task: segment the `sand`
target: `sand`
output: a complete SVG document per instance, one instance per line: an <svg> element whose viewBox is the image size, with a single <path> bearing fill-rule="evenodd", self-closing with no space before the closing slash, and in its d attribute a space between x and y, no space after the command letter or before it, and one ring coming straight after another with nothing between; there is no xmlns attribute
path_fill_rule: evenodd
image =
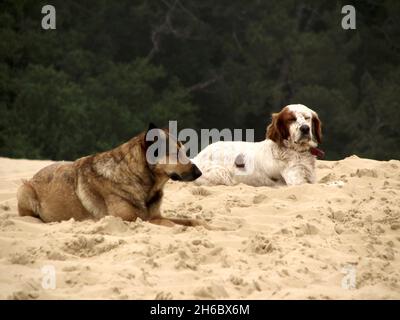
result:
<svg viewBox="0 0 400 320"><path fill-rule="evenodd" d="M171 228L153 225L142 221L128 223L112 216L96 221L66 221L59 223L45 224L34 218L17 216L16 191L22 178L29 178L38 170L52 162L0 158L0 299L400 299L400 161L376 161L352 156L340 161L317 161L318 184L275 188L240 185L234 186L198 187L190 183L171 182L166 185L163 207L164 215L204 218L214 225L227 227L228 231L210 231L201 227L191 228L179 226ZM54 270L55 289L48 283L49 270Z"/></svg>

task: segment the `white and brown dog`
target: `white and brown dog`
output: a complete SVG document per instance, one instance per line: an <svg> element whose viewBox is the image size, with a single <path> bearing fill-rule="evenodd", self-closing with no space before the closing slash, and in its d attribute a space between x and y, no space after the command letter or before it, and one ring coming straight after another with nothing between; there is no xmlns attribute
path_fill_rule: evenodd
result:
<svg viewBox="0 0 400 320"><path fill-rule="evenodd" d="M267 128L266 140L259 142L245 142L239 141L225 142L221 141L211 144L201 151L192 161L199 167L203 174L195 183L202 185L234 185L240 183L256 186L295 185L315 182L315 162L316 156L323 156L323 152L317 148L322 139L321 122L316 112L301 104L294 104L284 107L279 113L272 114L272 122Z"/></svg>

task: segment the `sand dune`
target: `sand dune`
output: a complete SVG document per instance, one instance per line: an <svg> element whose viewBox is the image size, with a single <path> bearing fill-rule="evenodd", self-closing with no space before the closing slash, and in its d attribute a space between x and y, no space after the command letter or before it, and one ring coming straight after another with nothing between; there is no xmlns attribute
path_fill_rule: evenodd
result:
<svg viewBox="0 0 400 320"><path fill-rule="evenodd" d="M239 186L198 187L189 183L167 183L163 207L164 215L206 218L212 225L228 227L229 231L209 231L201 227L189 228L178 226L171 228L152 225L145 222L127 223L111 216L96 222L92 221L77 222L72 220L59 223L44 224L34 218L17 216L15 192L22 178L29 178L38 170L51 162L0 158L0 299L248 299L400 299L400 161L381 162L352 156L341 161L318 161L318 184L279 188ZM53 266L56 273L56 289L43 288L43 266Z"/></svg>

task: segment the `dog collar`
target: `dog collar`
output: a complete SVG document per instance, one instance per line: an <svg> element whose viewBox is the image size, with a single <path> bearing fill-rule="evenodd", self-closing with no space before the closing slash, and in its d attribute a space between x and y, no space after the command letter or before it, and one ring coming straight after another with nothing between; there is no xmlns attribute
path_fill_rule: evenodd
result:
<svg viewBox="0 0 400 320"><path fill-rule="evenodd" d="M311 147L310 150L310 152L311 154L320 158L324 158L325 153L322 150L315 147Z"/></svg>

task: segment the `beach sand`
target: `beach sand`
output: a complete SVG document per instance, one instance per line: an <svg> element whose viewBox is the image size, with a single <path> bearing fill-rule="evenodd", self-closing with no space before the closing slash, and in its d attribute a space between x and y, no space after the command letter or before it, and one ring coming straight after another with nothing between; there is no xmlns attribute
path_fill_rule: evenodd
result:
<svg viewBox="0 0 400 320"><path fill-rule="evenodd" d="M98 221L68 221L46 224L35 218L17 216L16 191L23 178L30 178L36 171L52 162L0 158L0 299L400 299L400 160L376 161L352 156L340 161L317 161L317 184L277 188L240 185L234 186L197 187L192 183L167 182L162 209L166 216L202 218L219 227L227 227L227 231L206 230L202 227L190 228L179 226L168 228L141 221L129 223L113 217L106 217ZM48 270L55 271L55 289L46 287Z"/></svg>

